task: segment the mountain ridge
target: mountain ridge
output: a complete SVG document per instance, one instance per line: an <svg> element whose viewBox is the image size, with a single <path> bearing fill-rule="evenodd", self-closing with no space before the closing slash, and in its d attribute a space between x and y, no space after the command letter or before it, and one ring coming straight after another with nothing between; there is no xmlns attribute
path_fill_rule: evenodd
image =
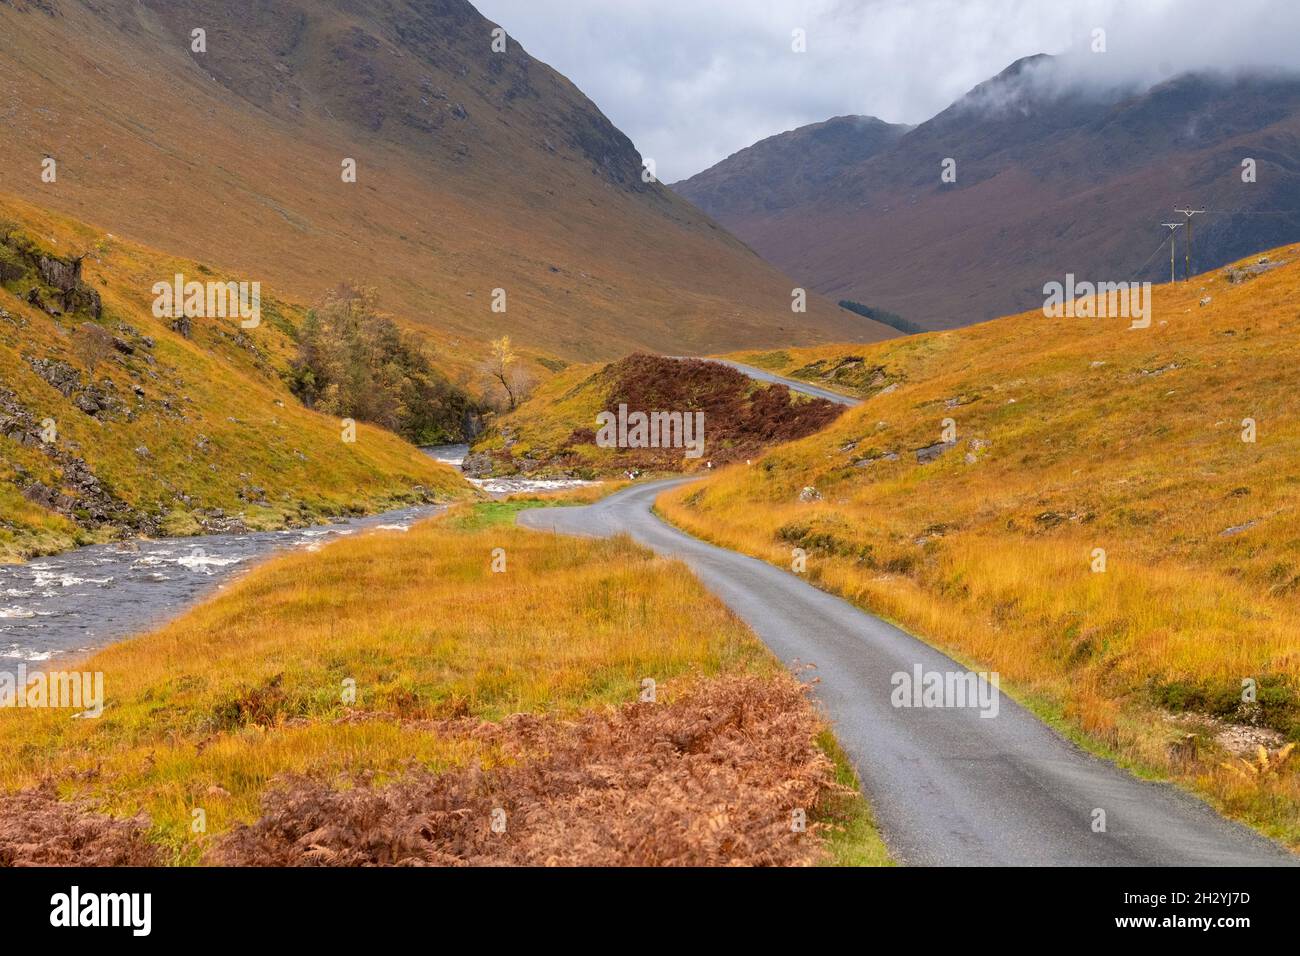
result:
<svg viewBox="0 0 1300 956"><path fill-rule="evenodd" d="M1106 90L1081 87L1056 57L1024 57L875 154L823 176L824 189L768 212L715 201L719 166L675 187L781 268L809 277L814 289L832 298L859 301L932 328L949 328L1020 311L1041 302L1041 285L1070 271L1121 280L1168 278L1168 266L1151 253L1168 234L1158 225L1187 203L1210 211L1196 222L1194 271L1212 267L1300 238L1300 80L1282 75L1234 76L1184 73L1139 92L1119 83ZM767 185L759 179L736 177L725 185L729 195L763 193ZM1242 182L1242 161L1256 160L1257 182ZM955 183L941 180L945 160L955 161ZM1184 270L1180 235L1179 274Z"/></svg>

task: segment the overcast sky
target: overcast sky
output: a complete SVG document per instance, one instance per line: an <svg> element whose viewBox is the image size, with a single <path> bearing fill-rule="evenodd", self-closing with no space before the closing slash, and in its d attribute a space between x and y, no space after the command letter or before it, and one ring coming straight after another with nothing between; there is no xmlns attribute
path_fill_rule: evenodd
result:
<svg viewBox="0 0 1300 956"><path fill-rule="evenodd" d="M918 124L1019 57L1035 53L1091 53L1094 29L1105 29L1106 55L1080 58L1085 74L1103 69L1109 77L1149 81L1194 68L1242 68L1267 65L1300 68L1300 3L1295 0L472 0L484 15L500 24L532 54L571 78L635 143L644 156L655 158L659 179L669 183L687 177L766 136L837 115L866 113L891 122ZM806 30L807 52L792 51L792 31Z"/></svg>

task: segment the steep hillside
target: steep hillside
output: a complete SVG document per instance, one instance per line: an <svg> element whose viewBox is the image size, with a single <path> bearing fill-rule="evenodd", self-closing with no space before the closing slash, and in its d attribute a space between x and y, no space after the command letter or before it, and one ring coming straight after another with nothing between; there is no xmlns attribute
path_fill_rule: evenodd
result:
<svg viewBox="0 0 1300 956"><path fill-rule="evenodd" d="M714 362L636 354L605 366L575 366L551 378L529 401L496 422L476 442L463 467L472 475L559 475L586 478L621 475L630 471L691 471L755 457L767 447L806 436L828 425L844 410L842 405L793 393L783 385L758 384L736 370ZM644 435L637 434L637 415L645 416ZM669 413L676 421L654 420L655 413ZM618 445L620 426L629 441Z"/></svg>
<svg viewBox="0 0 1300 956"><path fill-rule="evenodd" d="M1130 330L1127 319L1046 319L1040 310L960 330L841 351L880 373L865 402L823 432L669 494L659 506L672 520L705 537L790 567L792 548L805 549L809 578L895 621L958 657L1000 673L1004 687L1108 753L1183 781L1292 845L1300 844L1300 763L1260 770L1255 746L1275 755L1286 740L1300 740L1300 425L1294 402L1300 353L1300 245L1155 291L1152 327ZM831 357L822 350L789 361L801 368ZM1245 755L1257 768L1244 768L1233 755ZM1256 697L1242 698L1247 678Z"/></svg>
<svg viewBox="0 0 1300 956"><path fill-rule="evenodd" d="M0 2L0 155L3 189L121 235L275 287L306 302L345 278L380 288L395 315L429 330L445 368L469 373L483 356L487 339L508 332L528 350L574 359L609 358L640 346L702 353L751 344L876 339L891 333L814 297L806 314L791 313L791 281L662 185L642 182L642 161L630 141L573 85L508 39L504 52L493 52L493 27L465 0L229 0L45 0ZM57 162L55 183L41 179L46 156ZM344 161L356 162L355 182L344 182ZM194 30L203 30L204 52L195 52Z"/></svg>
<svg viewBox="0 0 1300 956"><path fill-rule="evenodd" d="M187 323L153 315L152 282L179 272L221 281L228 278L199 263L172 258L25 205L0 200L0 327L0 560L47 552L123 533L171 534L307 523L350 511L469 496L474 492L459 476L388 432L359 424L355 442L345 442L340 420L305 410L283 381L294 349L293 330L305 311L268 291L261 301L261 325L245 330L238 318L196 318Z"/></svg>
<svg viewBox="0 0 1300 956"><path fill-rule="evenodd" d="M1035 306L1045 282L1062 280L1067 271L1090 280L1169 279L1169 253L1155 254L1178 205L1208 210L1194 220L1195 272L1300 238L1300 81L1293 78L1182 75L1144 92L1120 89L1105 92L1104 57L1082 79L1066 64L1048 56L1022 59L939 114L864 158L809 151L803 188L788 190L791 171L775 155L783 142L811 140L817 126L768 140L675 187L774 263L835 300L852 299L932 328L956 327ZM1243 182L1243 159L1255 159L1255 182ZM945 159L955 160L955 183L940 179ZM1184 276L1182 236L1178 239L1179 276ZM759 155L744 163L734 161L752 151ZM776 203L748 198L772 195Z"/></svg>

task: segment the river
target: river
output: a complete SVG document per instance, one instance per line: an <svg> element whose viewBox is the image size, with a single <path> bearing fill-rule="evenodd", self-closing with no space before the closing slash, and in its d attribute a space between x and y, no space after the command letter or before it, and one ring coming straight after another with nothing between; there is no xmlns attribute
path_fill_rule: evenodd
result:
<svg viewBox="0 0 1300 956"><path fill-rule="evenodd" d="M5 659L27 662L35 667L67 655L78 655L157 626L246 572L262 558L277 551L317 549L327 542L368 529L407 530L414 521L436 514L441 508L429 504L310 528L152 540L140 539L90 546L17 565L0 565L0 670Z"/></svg>
<svg viewBox="0 0 1300 956"><path fill-rule="evenodd" d="M596 482L574 479L533 479L521 477L508 477L481 479L466 477L469 481L495 497L521 493L539 493L557 491L599 484ZM427 454L439 461L460 469L469 449L468 444L451 444L453 445L428 446L421 449Z"/></svg>
<svg viewBox="0 0 1300 956"><path fill-rule="evenodd" d="M22 661L34 669L62 657L79 655L158 626L195 603L221 589L272 553L298 549L315 550L332 540L366 530L406 531L413 522L436 514L441 508L430 504L303 529L223 534L154 540L139 539L85 547L22 564L0 566L0 670L5 660ZM468 479L493 496L559 490L591 484L583 481L513 478ZM429 456L459 468L468 450L467 444L425 447Z"/></svg>

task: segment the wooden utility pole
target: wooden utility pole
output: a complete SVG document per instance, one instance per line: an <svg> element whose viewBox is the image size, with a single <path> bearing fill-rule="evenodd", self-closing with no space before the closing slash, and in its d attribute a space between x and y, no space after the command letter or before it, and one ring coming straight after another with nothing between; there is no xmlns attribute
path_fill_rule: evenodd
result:
<svg viewBox="0 0 1300 956"><path fill-rule="evenodd" d="M1176 244L1175 233L1176 229L1184 225L1184 223L1179 223L1162 223L1162 225L1170 230L1171 262L1171 284L1176 281L1175 270L1175 262Z"/></svg>
<svg viewBox="0 0 1300 956"><path fill-rule="evenodd" d="M1186 251L1186 270L1185 281L1190 279L1192 274L1193 246L1193 227L1192 218L1198 214L1203 214L1207 211L1203 209L1179 208L1175 208L1174 211L1183 214L1186 218L1186 222L1188 230L1188 237Z"/></svg>

